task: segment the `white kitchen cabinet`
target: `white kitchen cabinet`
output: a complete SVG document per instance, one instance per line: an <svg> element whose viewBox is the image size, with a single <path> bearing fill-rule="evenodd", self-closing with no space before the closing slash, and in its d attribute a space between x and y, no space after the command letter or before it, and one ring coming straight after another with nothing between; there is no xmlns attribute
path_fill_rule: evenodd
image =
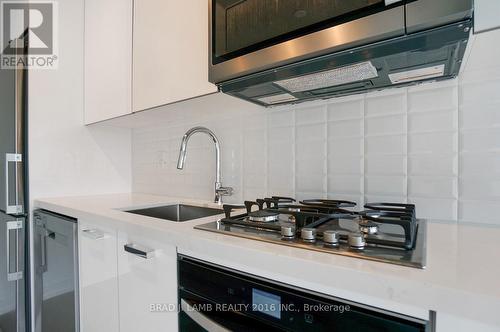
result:
<svg viewBox="0 0 500 332"><path fill-rule="evenodd" d="M142 0L85 0L85 123L88 124L203 95L216 92L216 86L208 82L208 1Z"/></svg>
<svg viewBox="0 0 500 332"><path fill-rule="evenodd" d="M119 327L118 289L117 268L117 238L116 231L112 229L94 225L83 220L79 220L78 232L79 254L80 309L81 331L104 332L119 332Z"/></svg>
<svg viewBox="0 0 500 332"><path fill-rule="evenodd" d="M140 236L118 231L118 269L119 291L120 325L120 332L140 332L176 331L178 327L176 306L177 300L177 258L176 247L162 244ZM145 257L140 254L147 254L151 256ZM125 246L130 249L125 250Z"/></svg>
<svg viewBox="0 0 500 332"><path fill-rule="evenodd" d="M132 0L85 0L85 89L84 93L85 123L88 124L132 113L131 103L132 83L132 30L133 8Z"/></svg>
<svg viewBox="0 0 500 332"><path fill-rule="evenodd" d="M474 32L478 33L500 28L500 21L499 17L500 9L500 1L496 0L474 0Z"/></svg>
<svg viewBox="0 0 500 332"><path fill-rule="evenodd" d="M137 111L198 96L216 92L217 87L208 81L208 1L143 0L134 0L133 57L134 61L133 72L133 109Z"/></svg>

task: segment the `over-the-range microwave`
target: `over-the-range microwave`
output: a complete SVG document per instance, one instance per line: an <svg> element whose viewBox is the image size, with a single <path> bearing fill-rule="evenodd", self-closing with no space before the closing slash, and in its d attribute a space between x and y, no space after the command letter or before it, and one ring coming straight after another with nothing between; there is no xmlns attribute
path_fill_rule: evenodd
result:
<svg viewBox="0 0 500 332"><path fill-rule="evenodd" d="M416 82L452 78L458 74L471 29L473 8L473 0L209 0L209 80L217 85L222 92L266 106L296 102L395 86L412 84Z"/></svg>

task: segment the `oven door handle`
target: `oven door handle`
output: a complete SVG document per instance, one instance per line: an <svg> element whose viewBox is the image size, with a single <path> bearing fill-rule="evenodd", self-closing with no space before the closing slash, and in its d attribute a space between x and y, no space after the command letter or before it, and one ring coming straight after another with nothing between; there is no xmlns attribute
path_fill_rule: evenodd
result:
<svg viewBox="0 0 500 332"><path fill-rule="evenodd" d="M212 320L194 307L190 305L187 301L181 298L180 302L181 304L181 310L190 318L200 326L207 331L212 332L229 332L232 331L222 326L216 322Z"/></svg>

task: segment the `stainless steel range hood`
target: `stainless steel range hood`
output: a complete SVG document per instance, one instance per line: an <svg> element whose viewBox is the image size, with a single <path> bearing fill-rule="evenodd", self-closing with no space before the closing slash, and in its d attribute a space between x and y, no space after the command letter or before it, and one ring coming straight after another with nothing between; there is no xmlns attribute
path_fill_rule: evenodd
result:
<svg viewBox="0 0 500 332"><path fill-rule="evenodd" d="M472 25L472 0L417 0L413 1L386 1L375 8L374 12L354 19L262 48L244 52L232 58L216 59L213 51L215 34L211 31L209 79L218 85L222 92L265 106L271 106L357 93L376 89L413 84L424 81L449 79L458 75Z"/></svg>

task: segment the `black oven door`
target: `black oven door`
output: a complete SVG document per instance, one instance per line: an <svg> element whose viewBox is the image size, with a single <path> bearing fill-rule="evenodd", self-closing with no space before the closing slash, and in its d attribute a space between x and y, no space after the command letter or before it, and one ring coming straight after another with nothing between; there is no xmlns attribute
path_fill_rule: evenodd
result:
<svg viewBox="0 0 500 332"><path fill-rule="evenodd" d="M226 308L217 308L216 306L220 305L186 291L180 290L179 317L179 331L184 332L199 332L203 331L218 332L240 331L244 332L259 331L284 331L249 317Z"/></svg>
<svg viewBox="0 0 500 332"><path fill-rule="evenodd" d="M336 0L212 0L212 60L215 64L288 40L298 37L358 18L372 14L382 10L387 9L385 0L352 0L346 1ZM389 1L393 3L403 1Z"/></svg>
<svg viewBox="0 0 500 332"><path fill-rule="evenodd" d="M178 272L179 278L179 328L180 332L203 331L217 332L228 331L288 331L305 332L338 331L388 332L426 332L427 321L383 311L362 305L316 295L266 280L260 279L183 256L179 256Z"/></svg>

